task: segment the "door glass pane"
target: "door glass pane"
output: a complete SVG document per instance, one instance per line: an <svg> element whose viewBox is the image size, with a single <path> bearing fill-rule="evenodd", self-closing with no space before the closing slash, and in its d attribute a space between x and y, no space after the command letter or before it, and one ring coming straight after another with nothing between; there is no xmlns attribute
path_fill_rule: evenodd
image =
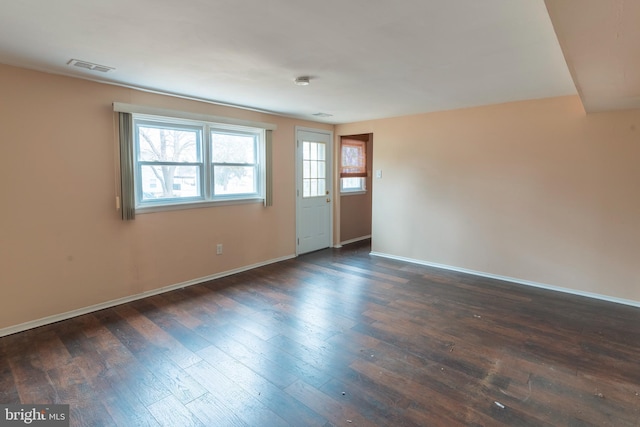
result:
<svg viewBox="0 0 640 427"><path fill-rule="evenodd" d="M312 143L304 141L306 142L303 142L303 159L309 159L310 157L310 144Z"/></svg>
<svg viewBox="0 0 640 427"><path fill-rule="evenodd" d="M322 196L325 195L325 180L323 179L318 179L318 196Z"/></svg>
<svg viewBox="0 0 640 427"><path fill-rule="evenodd" d="M310 180L306 179L304 180L303 181L303 197L305 198L310 197Z"/></svg>
<svg viewBox="0 0 640 427"><path fill-rule="evenodd" d="M317 158L318 148L317 150L318 143L310 143L310 160L317 160Z"/></svg>
<svg viewBox="0 0 640 427"><path fill-rule="evenodd" d="M303 166L302 175L303 181L303 198L324 196L326 191L326 147L325 143L319 142L313 142L303 141Z"/></svg>
<svg viewBox="0 0 640 427"><path fill-rule="evenodd" d="M311 162L307 160L304 160L303 163L303 178L306 179L310 178L311 170Z"/></svg>

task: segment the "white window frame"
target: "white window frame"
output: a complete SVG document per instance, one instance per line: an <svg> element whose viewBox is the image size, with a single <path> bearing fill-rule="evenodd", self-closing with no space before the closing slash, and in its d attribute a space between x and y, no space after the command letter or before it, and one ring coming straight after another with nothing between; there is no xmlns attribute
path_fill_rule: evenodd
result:
<svg viewBox="0 0 640 427"><path fill-rule="evenodd" d="M213 146L212 137L208 141L210 164L208 172L210 176L210 190L212 200L230 200L257 199L261 201L264 199L265 177L265 147L264 143L265 139L264 130L260 130L227 126L217 125L208 127L208 136L210 137L212 133L216 133L232 135L250 136L254 138L254 163L238 163L214 162L211 154L213 151ZM219 195L215 195L215 170L216 166L233 166L254 167L254 186L256 190L254 193L246 193Z"/></svg>
<svg viewBox="0 0 640 427"><path fill-rule="evenodd" d="M366 194L367 190L366 186L366 182L367 178L363 177L357 178L340 178L340 191L342 195L351 195ZM344 179L360 179L360 187L354 187L344 188Z"/></svg>
<svg viewBox="0 0 640 427"><path fill-rule="evenodd" d="M248 126L171 117L133 113L134 145L135 191L136 213L141 213L212 206L225 204L263 202L265 197L265 128ZM201 196L180 198L168 198L149 200L143 200L142 193L142 165L156 164L161 165L168 162L152 162L139 160L139 136L137 130L139 124L150 124L160 127L193 129L198 131L199 135L198 142L200 153L198 162L183 163L187 165L194 165L200 168L199 184L201 191ZM255 137L255 163L247 164L228 164L232 166L241 165L246 165L255 167L255 192L249 193L218 195L214 195L214 167L225 163L212 163L212 132L241 135L250 135Z"/></svg>

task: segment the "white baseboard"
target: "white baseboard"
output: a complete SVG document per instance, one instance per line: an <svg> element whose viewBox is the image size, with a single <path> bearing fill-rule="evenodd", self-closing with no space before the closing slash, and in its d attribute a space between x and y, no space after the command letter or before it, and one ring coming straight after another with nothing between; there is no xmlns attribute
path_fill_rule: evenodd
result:
<svg viewBox="0 0 640 427"><path fill-rule="evenodd" d="M369 239L371 238L371 234L368 235L359 237L340 242L340 246L346 245L352 243L358 242L364 240Z"/></svg>
<svg viewBox="0 0 640 427"><path fill-rule="evenodd" d="M600 294L582 291L539 283L506 276L502 276L468 269L435 263L383 253L375 252L371 251L370 255L397 260L426 266L453 271L509 282L539 288L581 296L640 308L640 301L629 300Z"/></svg>
<svg viewBox="0 0 640 427"><path fill-rule="evenodd" d="M63 313L50 316L8 327L0 329L0 337L9 335L75 317L137 300L209 281L249 270L271 264L295 258L295 254L286 256L226 271L168 286L113 300L78 309Z"/></svg>

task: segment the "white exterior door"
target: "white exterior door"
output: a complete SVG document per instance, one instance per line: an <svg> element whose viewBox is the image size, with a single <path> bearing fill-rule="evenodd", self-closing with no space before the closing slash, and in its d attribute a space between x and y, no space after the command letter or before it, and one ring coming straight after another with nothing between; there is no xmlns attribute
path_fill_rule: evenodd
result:
<svg viewBox="0 0 640 427"><path fill-rule="evenodd" d="M297 187L296 191L297 201L297 255L329 247L331 246L332 232L332 142L333 136L331 132L318 130L306 129L297 127L296 132L296 155Z"/></svg>

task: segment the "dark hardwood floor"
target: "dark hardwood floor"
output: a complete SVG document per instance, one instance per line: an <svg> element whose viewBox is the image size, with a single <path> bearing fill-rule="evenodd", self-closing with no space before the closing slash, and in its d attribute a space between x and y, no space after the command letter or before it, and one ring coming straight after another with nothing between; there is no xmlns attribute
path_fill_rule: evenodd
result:
<svg viewBox="0 0 640 427"><path fill-rule="evenodd" d="M0 403L70 403L72 426L478 426L640 426L640 309L369 256L368 241L316 253L20 333L0 338Z"/></svg>

